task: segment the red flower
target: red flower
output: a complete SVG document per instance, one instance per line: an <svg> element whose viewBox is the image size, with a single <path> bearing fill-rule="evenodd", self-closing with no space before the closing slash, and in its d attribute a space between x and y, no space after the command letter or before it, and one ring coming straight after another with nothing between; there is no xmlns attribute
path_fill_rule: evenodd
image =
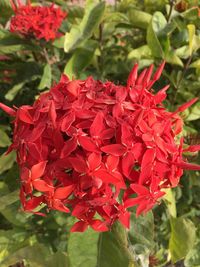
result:
<svg viewBox="0 0 200 267"><path fill-rule="evenodd" d="M183 138L178 144L176 136L182 131L183 122L178 113L184 110L194 103L197 99L192 100L183 105L175 112L168 112L161 103L166 97L167 86L160 90L157 94L153 94L152 86L160 76L164 66L164 62L151 78L154 66L144 70L138 77L137 64L131 72L126 87L114 85L110 82L103 83L90 77L83 81L77 80L71 81L65 76L47 93L41 94L32 106L27 105L12 109L0 103L0 107L14 118L14 129L13 142L8 151L17 150L17 160L20 168L21 186L20 198L25 211L33 212L41 203L45 204L48 208L70 213L78 219L71 231L85 231L89 226L98 231L107 231L117 219L126 227L129 227L130 215L128 208L137 205L137 215L145 213L152 208L164 194L163 189L177 186L184 169L200 170L200 166L186 162L182 154L187 151L194 152L200 149L199 145L191 146L183 149ZM119 194L123 196L120 202Z"/></svg>
<svg viewBox="0 0 200 267"><path fill-rule="evenodd" d="M10 26L10 31L22 35L26 37L33 37L37 39L45 39L46 41L53 40L61 35L58 30L63 20L67 15L67 13L63 11L58 7L55 7L53 3L50 7L46 6L31 6L30 0L27 5L22 4L20 0L18 0L18 7L14 4L13 0L10 0L15 14L11 19Z"/></svg>

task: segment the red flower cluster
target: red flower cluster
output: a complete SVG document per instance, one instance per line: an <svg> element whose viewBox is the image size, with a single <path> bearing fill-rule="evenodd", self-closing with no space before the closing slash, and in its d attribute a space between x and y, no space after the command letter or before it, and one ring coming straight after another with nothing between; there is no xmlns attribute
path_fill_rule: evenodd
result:
<svg viewBox="0 0 200 267"><path fill-rule="evenodd" d="M54 7L54 3L50 7L46 6L31 6L30 0L29 0L27 5L23 5L20 0L17 0L18 6L14 4L13 0L10 0L15 14L11 19L10 26L10 31L20 34L27 37L33 37L37 39L45 39L46 41L53 40L61 35L58 32L59 27L60 27L63 20L67 15L67 14L59 8Z"/></svg>
<svg viewBox="0 0 200 267"><path fill-rule="evenodd" d="M194 103L197 99L192 100L182 106L175 112L168 112L161 103L166 97L167 85L157 93L153 94L152 86L159 78L164 66L163 62L152 78L153 66L144 70L138 77L137 70L139 66L135 65L128 79L127 86L118 86L110 82L103 83L90 77L84 81L80 80L69 81L67 77L63 76L59 84L55 85L48 93L42 94L32 106L26 105L22 106L16 110L0 104L1 108L15 118L13 143L8 151L17 150L17 160L20 168L21 178L21 201L25 211L34 211L41 203L45 203L49 209L53 209L65 212L69 212L78 219L70 231L83 231L89 226L98 231L106 231L117 219L128 228L130 215L127 208L137 205L137 215L145 213L153 207L164 194L163 189L177 186L184 169L194 169L199 170L200 166L185 162L182 155L184 151L194 151L199 150L200 146L191 146L184 150L182 138L178 145L175 139L182 129L182 120L178 114Z"/></svg>

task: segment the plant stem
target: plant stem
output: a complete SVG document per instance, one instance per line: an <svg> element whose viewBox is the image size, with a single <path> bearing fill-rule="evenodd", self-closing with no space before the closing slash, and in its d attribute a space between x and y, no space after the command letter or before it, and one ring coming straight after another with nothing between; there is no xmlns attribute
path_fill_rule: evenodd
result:
<svg viewBox="0 0 200 267"><path fill-rule="evenodd" d="M51 61L49 57L48 53L45 47L43 49L43 53L47 63L50 65L51 65Z"/></svg>
<svg viewBox="0 0 200 267"><path fill-rule="evenodd" d="M193 55L190 55L190 56L187 61L185 65L182 73L180 79L179 79L175 88L176 92L175 90L175 94L173 100L173 104L174 104L176 99L179 88L182 81L187 71L192 60Z"/></svg>
<svg viewBox="0 0 200 267"><path fill-rule="evenodd" d="M170 8L169 13L167 17L167 22L170 22L173 9L174 5L174 0L169 0Z"/></svg>
<svg viewBox="0 0 200 267"><path fill-rule="evenodd" d="M99 48L100 52L99 63L100 68L99 68L101 73L102 73L103 67L103 25L102 22L99 26Z"/></svg>

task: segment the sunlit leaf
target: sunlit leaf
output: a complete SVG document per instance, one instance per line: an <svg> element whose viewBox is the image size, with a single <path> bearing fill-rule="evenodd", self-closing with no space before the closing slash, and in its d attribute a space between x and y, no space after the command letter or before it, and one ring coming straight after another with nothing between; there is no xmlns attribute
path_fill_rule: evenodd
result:
<svg viewBox="0 0 200 267"><path fill-rule="evenodd" d="M168 188L170 189L166 189L165 192L166 194L164 195L164 199L170 215L175 218L177 214L175 213L177 213L176 210L176 204L174 195L172 189Z"/></svg>
<svg viewBox="0 0 200 267"><path fill-rule="evenodd" d="M44 68L44 69L43 73L42 78L38 87L39 90L43 90L45 88L50 88L51 86L52 74L51 70L51 66L48 64L46 64Z"/></svg>
<svg viewBox="0 0 200 267"><path fill-rule="evenodd" d="M0 197L0 211L6 208L6 206L10 205L15 202L19 199L19 190L17 190L15 191L10 193L4 196Z"/></svg>
<svg viewBox="0 0 200 267"><path fill-rule="evenodd" d="M160 35L162 30L164 29L167 24L167 22L164 16L161 12L155 12L148 27L147 32L147 43L149 46L154 57L159 58L164 58L164 53L163 48L159 39L159 35Z"/></svg>
<svg viewBox="0 0 200 267"><path fill-rule="evenodd" d="M101 21L104 13L105 7L105 3L103 2L97 3L89 1L88 0L89 4L85 7L85 13L83 18L79 25L77 26L72 27L71 31L65 35L65 39L64 48L65 52L69 52L72 49L74 49L93 34L94 31Z"/></svg>
<svg viewBox="0 0 200 267"><path fill-rule="evenodd" d="M13 165L15 161L16 156L15 152L12 152L7 155L4 154L0 156L0 174L7 170L9 170Z"/></svg>
<svg viewBox="0 0 200 267"><path fill-rule="evenodd" d="M152 16L151 14L135 9L130 9L128 12L128 16L130 21L132 25L139 28L146 29L148 26L151 20Z"/></svg>
<svg viewBox="0 0 200 267"><path fill-rule="evenodd" d="M86 44L82 47L78 48L73 54L69 61L68 61L64 70L64 73L70 78L75 77L79 77L81 71L89 65L94 55L96 49L98 45L98 43L94 42L90 41L92 42L86 42Z"/></svg>
<svg viewBox="0 0 200 267"><path fill-rule="evenodd" d="M22 82L20 83L19 83L15 85L6 93L5 98L10 101L12 101L18 93L23 87L25 83L26 82Z"/></svg>
<svg viewBox="0 0 200 267"><path fill-rule="evenodd" d="M6 147L10 145L11 143L9 138L5 131L4 132L1 128L0 131L0 147Z"/></svg>

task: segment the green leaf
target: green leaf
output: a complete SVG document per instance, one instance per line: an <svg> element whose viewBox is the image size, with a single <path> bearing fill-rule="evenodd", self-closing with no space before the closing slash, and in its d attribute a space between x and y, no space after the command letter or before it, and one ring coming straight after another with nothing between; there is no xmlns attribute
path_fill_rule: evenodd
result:
<svg viewBox="0 0 200 267"><path fill-rule="evenodd" d="M49 266L47 265L46 264L46 259L47 259L50 252L47 248L47 247L41 244L36 244L32 246L30 245L20 249L13 253L8 255L6 259L1 263L1 267L6 267L12 265L17 263L15 262L22 262L24 259L28 263L27 266L36 267L40 267Z"/></svg>
<svg viewBox="0 0 200 267"><path fill-rule="evenodd" d="M33 45L29 40L23 39L18 36L13 34L8 31L2 30L0 30L0 53L3 54L12 54L17 52L20 51L28 50L37 51L41 48L38 46Z"/></svg>
<svg viewBox="0 0 200 267"><path fill-rule="evenodd" d="M97 42L91 40L90 42L88 41L84 47L79 48L74 52L72 56L67 63L65 67L64 72L70 78L74 77L72 76L79 77L80 72L89 65L93 57L98 44Z"/></svg>
<svg viewBox="0 0 200 267"><path fill-rule="evenodd" d="M160 58L164 58L164 53L163 48L159 39L159 35L161 35L162 31L166 27L167 23L167 22L164 16L161 12L155 12L149 25L147 31L147 43L150 48L152 53L154 57Z"/></svg>
<svg viewBox="0 0 200 267"><path fill-rule="evenodd" d="M12 204L18 200L19 200L19 190L15 190L15 191L5 195L1 197L0 198L0 211L5 209L6 207L7 206Z"/></svg>
<svg viewBox="0 0 200 267"><path fill-rule="evenodd" d="M192 61L192 65L191 63L189 67L192 68L200 68L200 59L197 60L193 62Z"/></svg>
<svg viewBox="0 0 200 267"><path fill-rule="evenodd" d="M171 64L176 65L183 67L184 66L182 61L177 55L174 50L170 50L170 52L169 50L165 57L166 62Z"/></svg>
<svg viewBox="0 0 200 267"><path fill-rule="evenodd" d="M15 161L16 156L15 152L12 152L7 155L4 155L4 154L0 156L0 174L7 170L9 170L13 165Z"/></svg>
<svg viewBox="0 0 200 267"><path fill-rule="evenodd" d="M0 8L1 6L3 11L3 8L10 8L11 10L11 7L10 0L1 0L0 3Z"/></svg>
<svg viewBox="0 0 200 267"><path fill-rule="evenodd" d="M129 19L128 19L127 15L119 12L112 12L114 11L110 12L108 10L105 14L104 20L106 23L110 23L110 22L118 24L121 23L129 23Z"/></svg>
<svg viewBox="0 0 200 267"><path fill-rule="evenodd" d="M57 252L53 254L47 262L47 266L50 267L68 267L69 265L68 257L66 253L59 251L57 251Z"/></svg>
<svg viewBox="0 0 200 267"><path fill-rule="evenodd" d="M6 147L10 145L11 143L9 138L5 131L4 132L1 128L0 131L0 147Z"/></svg>
<svg viewBox="0 0 200 267"><path fill-rule="evenodd" d="M146 29L148 26L152 18L152 15L148 13L135 9L130 9L128 12L128 16L130 21L132 25L139 28Z"/></svg>
<svg viewBox="0 0 200 267"><path fill-rule="evenodd" d="M199 254L200 248L200 239L198 239L198 240L193 248L190 250L185 259L184 264L187 267L200 267L200 252Z"/></svg>
<svg viewBox="0 0 200 267"><path fill-rule="evenodd" d="M180 57L181 58L185 59L189 58L190 55L189 50L187 45L183 45L185 46L182 46L176 49L175 52L176 56Z"/></svg>
<svg viewBox="0 0 200 267"><path fill-rule="evenodd" d="M12 101L18 93L23 87L25 83L25 81L20 83L19 83L15 85L6 93L5 98L6 99L10 101Z"/></svg>
<svg viewBox="0 0 200 267"><path fill-rule="evenodd" d="M64 48L64 44L65 38L63 35L62 37L55 39L55 41L53 43L54 46L58 48Z"/></svg>
<svg viewBox="0 0 200 267"><path fill-rule="evenodd" d="M174 195L172 189L168 188L170 189L166 189L165 192L166 194L164 195L164 199L170 215L175 218L176 218L177 214L176 209L176 204Z"/></svg>
<svg viewBox="0 0 200 267"><path fill-rule="evenodd" d="M195 104L191 109L189 116L185 118L185 121L193 121L199 119L200 119L200 102L199 102Z"/></svg>
<svg viewBox="0 0 200 267"><path fill-rule="evenodd" d="M170 219L171 229L171 234L169 244L169 248L171 256L172 262L174 263L186 257L188 253L191 249L195 243L196 231L195 227L191 220L181 217L177 218L172 218Z"/></svg>
<svg viewBox="0 0 200 267"><path fill-rule="evenodd" d="M153 214L151 211L146 214L138 217L135 216L135 213L132 212L131 217L131 225L129 233L129 238L132 245L133 249L137 256L140 260L140 265L144 266L144 262L146 267L148 265L149 257L149 256L152 252L153 254L155 244L154 241L154 219Z"/></svg>
<svg viewBox="0 0 200 267"><path fill-rule="evenodd" d="M195 30L195 26L194 24L191 24L187 25L187 26L189 34L189 52L191 56L194 50L194 44Z"/></svg>
<svg viewBox="0 0 200 267"><path fill-rule="evenodd" d="M96 3L89 1L88 0L89 3L85 8L86 11L82 20L78 26L74 26L69 33L66 33L65 38L64 48L65 52L69 52L72 49L74 49L84 41L89 38L100 23L104 14L105 8L105 4L104 2Z"/></svg>
<svg viewBox="0 0 200 267"><path fill-rule="evenodd" d="M3 266L2 262L8 257L9 259L9 255L10 255L21 248L28 245L27 238L27 233L22 229L16 228L12 230L0 230L0 259L1 267ZM9 265L5 266L7 267Z"/></svg>
<svg viewBox="0 0 200 267"><path fill-rule="evenodd" d="M151 51L148 45L144 45L140 47L133 50L128 54L128 58L129 60L136 59L147 58L151 58L152 54L151 55Z"/></svg>
<svg viewBox="0 0 200 267"><path fill-rule="evenodd" d="M50 88L51 86L52 74L51 70L51 66L48 64L47 63L44 67L44 69L43 73L42 78L38 87L39 90L43 90L45 88Z"/></svg>
<svg viewBox="0 0 200 267"><path fill-rule="evenodd" d="M191 8L182 13L181 12L181 16L185 19L192 20L194 20L198 19L198 8L193 8L195 7Z"/></svg>
<svg viewBox="0 0 200 267"><path fill-rule="evenodd" d="M112 231L108 232L101 233L99 239L98 249L99 253L98 254L98 258L97 267L109 267L113 266L118 267L122 267L136 266L137 265L133 265L133 256L131 251L128 246L127 233L125 228L120 223L116 223L116 224L112 226Z"/></svg>
<svg viewBox="0 0 200 267"><path fill-rule="evenodd" d="M96 267L97 257L98 252L97 247L98 240L99 234L92 229L88 229L86 232L82 233L70 233L70 235L68 241L68 254L70 263L70 267Z"/></svg>
<svg viewBox="0 0 200 267"><path fill-rule="evenodd" d="M30 213L26 213L22 211L19 211L20 205L19 201L17 201L12 204L7 206L6 207L5 209L1 209L1 213L7 221L13 225L13 226L22 227L24 228L28 221L28 218L34 215ZM17 200L19 200L19 191L18 194Z"/></svg>

